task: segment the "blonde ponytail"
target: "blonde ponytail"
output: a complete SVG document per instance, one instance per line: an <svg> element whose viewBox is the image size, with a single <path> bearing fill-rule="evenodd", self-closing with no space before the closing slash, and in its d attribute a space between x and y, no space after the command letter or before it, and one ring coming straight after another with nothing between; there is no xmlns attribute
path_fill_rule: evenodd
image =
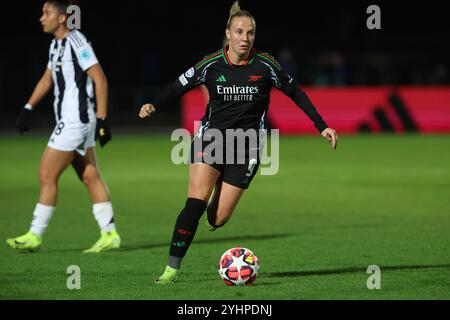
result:
<svg viewBox="0 0 450 320"><path fill-rule="evenodd" d="M237 12L241 10L239 2L239 0L236 0L233 4L230 10L230 17L231 17L237 13Z"/></svg>
<svg viewBox="0 0 450 320"><path fill-rule="evenodd" d="M248 17L254 20L254 18L251 13L245 10L242 10L239 3L239 0L236 0L233 4L230 10L230 15L228 19L227 26L228 30L230 28L232 21L234 17Z"/></svg>

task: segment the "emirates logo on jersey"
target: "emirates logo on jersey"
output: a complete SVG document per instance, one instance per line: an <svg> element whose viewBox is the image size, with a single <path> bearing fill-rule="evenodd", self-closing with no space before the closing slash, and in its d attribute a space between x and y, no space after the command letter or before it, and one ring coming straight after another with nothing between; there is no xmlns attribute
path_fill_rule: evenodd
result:
<svg viewBox="0 0 450 320"><path fill-rule="evenodd" d="M253 95L259 92L258 86L237 86L235 85L231 86L227 86L217 85L217 93L223 96L224 101L253 101Z"/></svg>

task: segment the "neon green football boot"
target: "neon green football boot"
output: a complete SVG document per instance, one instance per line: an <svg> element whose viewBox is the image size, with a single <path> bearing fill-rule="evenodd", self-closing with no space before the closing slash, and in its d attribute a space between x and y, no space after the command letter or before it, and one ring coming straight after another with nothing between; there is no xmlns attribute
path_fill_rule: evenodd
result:
<svg viewBox="0 0 450 320"><path fill-rule="evenodd" d="M30 231L24 235L14 238L7 239L6 242L11 248L20 251L24 251L35 252L39 250L41 248L42 240L41 236L38 236Z"/></svg>
<svg viewBox="0 0 450 320"><path fill-rule="evenodd" d="M164 272L155 282L157 284L164 285L173 283L177 280L178 274L178 270L167 266Z"/></svg>
<svg viewBox="0 0 450 320"><path fill-rule="evenodd" d="M106 232L101 232L101 236L99 240L90 248L86 250L83 251L83 253L99 253L111 250L120 248L121 240L121 239L119 235L116 230L112 230L114 231Z"/></svg>

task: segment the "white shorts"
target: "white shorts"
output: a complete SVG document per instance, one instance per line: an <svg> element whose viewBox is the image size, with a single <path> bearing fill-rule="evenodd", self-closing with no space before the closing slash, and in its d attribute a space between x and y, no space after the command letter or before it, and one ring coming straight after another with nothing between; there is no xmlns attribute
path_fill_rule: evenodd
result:
<svg viewBox="0 0 450 320"><path fill-rule="evenodd" d="M75 151L85 157L87 148L95 147L95 135L96 121L91 121L86 124L79 122L73 122L62 120L60 120L57 124L49 140L48 146L59 151Z"/></svg>

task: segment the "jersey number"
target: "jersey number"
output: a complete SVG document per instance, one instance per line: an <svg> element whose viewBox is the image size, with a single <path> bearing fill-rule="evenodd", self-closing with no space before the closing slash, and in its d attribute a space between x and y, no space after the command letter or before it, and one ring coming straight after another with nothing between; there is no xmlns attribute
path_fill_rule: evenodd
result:
<svg viewBox="0 0 450 320"><path fill-rule="evenodd" d="M249 161L249 165L247 171L246 177L248 177L252 176L254 169L257 163L257 160L256 159L252 159Z"/></svg>
<svg viewBox="0 0 450 320"><path fill-rule="evenodd" d="M55 135L60 135L62 131L65 126L64 122L59 122L55 131Z"/></svg>

